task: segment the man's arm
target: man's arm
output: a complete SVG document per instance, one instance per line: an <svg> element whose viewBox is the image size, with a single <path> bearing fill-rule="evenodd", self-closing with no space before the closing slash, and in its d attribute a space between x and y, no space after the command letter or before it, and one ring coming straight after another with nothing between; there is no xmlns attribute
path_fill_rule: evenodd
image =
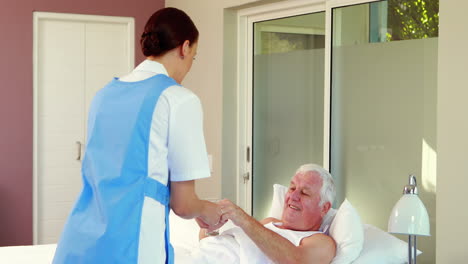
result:
<svg viewBox="0 0 468 264"><path fill-rule="evenodd" d="M315 235L302 239L301 243L299 247L303 247L305 250L305 254L310 255L305 258L308 259L309 263L331 263L336 254L336 246L335 242L331 237L324 234L315 234Z"/></svg>
<svg viewBox="0 0 468 264"><path fill-rule="evenodd" d="M323 234L317 234L302 240L300 245L296 247L290 241L265 227L259 222L245 213L243 210L228 200L224 200L220 202L222 208L223 216L223 220L230 219L243 230L262 251L266 255L275 263L289 264L290 263L330 263L334 257L336 248L333 239Z"/></svg>

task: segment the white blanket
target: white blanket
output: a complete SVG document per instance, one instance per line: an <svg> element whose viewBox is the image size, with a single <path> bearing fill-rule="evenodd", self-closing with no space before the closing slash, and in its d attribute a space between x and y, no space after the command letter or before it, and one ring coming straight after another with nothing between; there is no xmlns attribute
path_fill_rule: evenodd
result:
<svg viewBox="0 0 468 264"><path fill-rule="evenodd" d="M181 258L182 252L176 252L176 264L189 263L199 263L212 264L216 263L229 264L247 264L251 263L268 264L273 263L257 246L245 233L242 229L228 222L219 236L209 237L202 239L199 244L194 246L191 251L187 250L183 260L178 260L177 257ZM323 233L316 231L295 231L279 228L271 223L264 226L288 240L295 246L299 246L302 239L317 233Z"/></svg>
<svg viewBox="0 0 468 264"><path fill-rule="evenodd" d="M240 263L239 256L239 244L235 237L228 234L223 235L208 237L200 241L199 247L194 249L191 253L189 257L192 261L184 263L199 263L212 264L216 263L231 264L236 264ZM181 264L184 262L176 262L176 264ZM176 254L180 252L176 252Z"/></svg>
<svg viewBox="0 0 468 264"><path fill-rule="evenodd" d="M249 237L238 227L233 227L223 232L218 236L214 236L205 238L200 241L199 246L191 251L187 251L183 252L176 247L176 264L196 263L213 264L243 264L256 263L267 264L272 263L261 251Z"/></svg>

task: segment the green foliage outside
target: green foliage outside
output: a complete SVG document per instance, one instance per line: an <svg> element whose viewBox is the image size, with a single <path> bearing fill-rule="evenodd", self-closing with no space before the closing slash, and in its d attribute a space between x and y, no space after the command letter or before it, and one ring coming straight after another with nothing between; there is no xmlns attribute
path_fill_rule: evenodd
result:
<svg viewBox="0 0 468 264"><path fill-rule="evenodd" d="M387 41L403 40L427 38L434 37L438 37L439 13L439 0L388 0L388 24L391 28L391 32L387 32Z"/></svg>

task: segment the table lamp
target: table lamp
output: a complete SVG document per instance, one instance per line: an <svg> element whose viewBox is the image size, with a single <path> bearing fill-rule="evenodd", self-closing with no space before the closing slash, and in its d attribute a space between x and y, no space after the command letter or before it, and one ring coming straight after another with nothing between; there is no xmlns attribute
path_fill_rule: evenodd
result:
<svg viewBox="0 0 468 264"><path fill-rule="evenodd" d="M416 264L417 249L416 246L416 236L430 236L430 226L428 214L426 209L419 197L418 194L416 179L414 175L409 175L409 184L404 187L403 195L395 205L390 216L388 224L388 233L404 234L409 236L408 241L408 264Z"/></svg>

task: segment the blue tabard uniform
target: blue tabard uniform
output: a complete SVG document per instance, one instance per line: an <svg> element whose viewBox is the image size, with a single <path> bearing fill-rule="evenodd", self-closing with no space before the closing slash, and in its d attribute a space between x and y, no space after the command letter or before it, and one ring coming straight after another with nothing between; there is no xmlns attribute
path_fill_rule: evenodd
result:
<svg viewBox="0 0 468 264"><path fill-rule="evenodd" d="M178 84L171 78L162 73L142 81L134 82L123 82L115 79L97 93L91 105L88 122L87 146L82 165L83 190L68 219L57 247L53 263L60 264L84 263L88 264L115 263L138 263L140 227L143 203L146 196L158 201L166 207L165 214L166 228L165 232L166 244L166 263L174 263L173 249L169 242L169 223L168 219L170 198L169 187L148 176L148 151L151 125L154 109L160 95L166 88Z"/></svg>

